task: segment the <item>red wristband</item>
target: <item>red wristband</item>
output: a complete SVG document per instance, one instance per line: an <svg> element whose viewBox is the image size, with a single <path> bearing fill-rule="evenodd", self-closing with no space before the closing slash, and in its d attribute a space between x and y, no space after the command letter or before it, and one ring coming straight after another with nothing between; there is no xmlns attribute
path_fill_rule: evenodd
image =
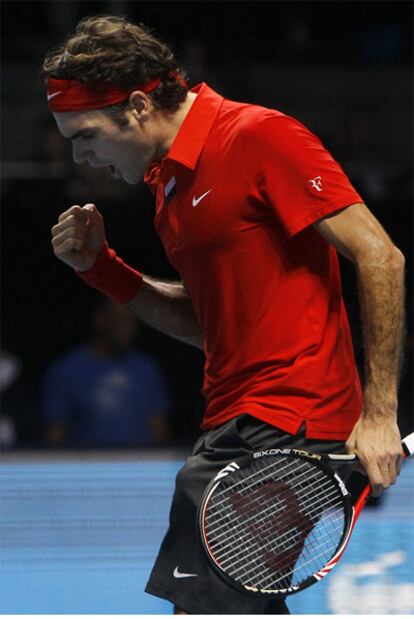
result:
<svg viewBox="0 0 414 619"><path fill-rule="evenodd" d="M125 304L132 300L138 292L143 280L143 275L126 264L119 258L114 250L110 249L106 242L100 251L94 265L88 271L76 271L77 275L92 287L98 290L118 303Z"/></svg>

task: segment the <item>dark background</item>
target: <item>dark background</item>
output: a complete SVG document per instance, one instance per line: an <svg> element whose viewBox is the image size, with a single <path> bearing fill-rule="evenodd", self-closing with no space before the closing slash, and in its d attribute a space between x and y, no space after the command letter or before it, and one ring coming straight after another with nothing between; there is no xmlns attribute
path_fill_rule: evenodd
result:
<svg viewBox="0 0 414 619"><path fill-rule="evenodd" d="M44 89L37 78L44 53L64 39L82 16L99 13L123 15L150 26L171 45L188 73L190 86L204 80L226 97L273 107L295 117L317 134L343 167L369 207L407 257L408 317L405 366L402 378L399 415L402 432L412 429L412 18L412 2L218 2L42 1L24 2L3 0L2 6L2 346L24 361L22 383L35 404L33 412L21 413L18 447L42 447L42 424L36 407L42 374L47 364L89 333L88 316L98 294L81 283L72 271L53 257L49 233L59 214L72 204L93 201L104 214L109 242L125 260L149 275L176 278L152 226L154 207L149 190L144 186L129 187L106 177L103 172L72 165L70 147L59 137L46 107ZM198 351L144 327L139 344L157 357L166 372L174 398L173 426L175 444L189 444L197 432L204 405L199 393L202 377L203 355ZM362 348L354 269L341 259L345 298L351 322L358 364L362 368Z"/></svg>

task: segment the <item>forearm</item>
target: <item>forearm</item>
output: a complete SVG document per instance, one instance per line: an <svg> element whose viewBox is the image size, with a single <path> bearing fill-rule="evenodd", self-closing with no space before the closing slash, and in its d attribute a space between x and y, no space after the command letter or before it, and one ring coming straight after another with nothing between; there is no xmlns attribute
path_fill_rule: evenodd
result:
<svg viewBox="0 0 414 619"><path fill-rule="evenodd" d="M365 360L365 382L363 410L346 443L348 452L357 454L369 477L374 497L378 496L382 489L395 482L401 462L401 439L396 417L397 409L397 392L403 354L404 320L404 258L364 203L356 203L329 217L324 218L315 224L317 231L344 256L354 263L358 276L360 306L362 319Z"/></svg>
<svg viewBox="0 0 414 619"><path fill-rule="evenodd" d="M126 305L138 318L155 328L175 338L197 347L203 350L203 337L190 298L184 285L180 282L166 282L144 275L127 264L108 246L107 242L103 239L103 245L91 257L87 256L82 265L87 264L88 268L80 269L79 260L74 264L77 254L66 262L76 269L79 276L89 285L98 290L116 302ZM74 213L82 213L82 208ZM101 237L105 238L103 231Z"/></svg>
<svg viewBox="0 0 414 619"><path fill-rule="evenodd" d="M401 253L395 248L379 259L378 255L367 254L357 262L360 307L362 315L365 369L364 414L378 416L396 415L398 385L403 356L404 324L404 259Z"/></svg>
<svg viewBox="0 0 414 619"><path fill-rule="evenodd" d="M160 280L144 275L142 284L137 295L126 305L139 319L160 331L168 335L203 350L203 336L190 298L184 285L180 282L169 282Z"/></svg>

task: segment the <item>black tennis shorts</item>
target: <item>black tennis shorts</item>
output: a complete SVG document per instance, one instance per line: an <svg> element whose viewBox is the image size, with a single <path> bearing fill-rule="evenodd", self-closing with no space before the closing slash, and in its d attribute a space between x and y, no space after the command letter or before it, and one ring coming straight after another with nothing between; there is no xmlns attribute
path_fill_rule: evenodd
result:
<svg viewBox="0 0 414 619"><path fill-rule="evenodd" d="M344 441L306 440L304 425L297 435L292 435L265 423L247 414L243 414L212 430L204 432L196 443L192 454L178 474L170 515L170 524L146 587L146 592L170 601L178 608L192 614L290 614L283 599L258 598L246 593L240 592L224 582L215 572L206 558L197 534L196 525L197 509L205 488L215 474L230 461L260 448L305 447L311 451L322 453L344 453Z"/></svg>

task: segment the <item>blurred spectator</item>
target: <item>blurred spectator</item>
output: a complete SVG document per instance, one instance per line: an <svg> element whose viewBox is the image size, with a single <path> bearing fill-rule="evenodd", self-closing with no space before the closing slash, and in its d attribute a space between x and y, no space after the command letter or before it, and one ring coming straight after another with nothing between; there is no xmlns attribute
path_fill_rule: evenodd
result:
<svg viewBox="0 0 414 619"><path fill-rule="evenodd" d="M46 441L48 446L83 447L91 448L108 447L148 447L167 443L169 437L168 416L170 405L168 390L160 369L154 359L135 347L139 324L137 320L125 307L103 298L91 316L91 337L89 341L69 351L53 363L45 373L42 397L42 410L46 423Z"/></svg>
<svg viewBox="0 0 414 619"><path fill-rule="evenodd" d="M0 389L1 399L0 422L0 449L10 449L23 446L27 447L36 441L36 434L38 423L37 413L33 398L24 384L22 377L23 365L20 359L8 351L0 349Z"/></svg>

